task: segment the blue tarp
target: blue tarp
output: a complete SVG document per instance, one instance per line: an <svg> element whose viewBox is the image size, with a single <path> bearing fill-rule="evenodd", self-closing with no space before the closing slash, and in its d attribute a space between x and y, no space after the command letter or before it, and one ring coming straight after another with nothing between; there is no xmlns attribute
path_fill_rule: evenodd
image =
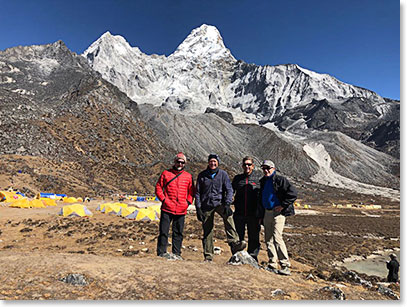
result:
<svg viewBox="0 0 407 307"><path fill-rule="evenodd" d="M67 197L67 195L66 194L62 194L48 193L40 193L40 197L45 198L54 198L63 197Z"/></svg>

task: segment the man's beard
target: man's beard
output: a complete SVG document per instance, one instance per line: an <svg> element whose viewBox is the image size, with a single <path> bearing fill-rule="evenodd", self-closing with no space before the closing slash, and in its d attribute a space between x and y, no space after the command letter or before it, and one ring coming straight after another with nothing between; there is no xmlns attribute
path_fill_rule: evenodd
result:
<svg viewBox="0 0 407 307"><path fill-rule="evenodd" d="M175 170L180 171L184 169L184 167L182 166L176 167L178 166L174 166L174 168Z"/></svg>

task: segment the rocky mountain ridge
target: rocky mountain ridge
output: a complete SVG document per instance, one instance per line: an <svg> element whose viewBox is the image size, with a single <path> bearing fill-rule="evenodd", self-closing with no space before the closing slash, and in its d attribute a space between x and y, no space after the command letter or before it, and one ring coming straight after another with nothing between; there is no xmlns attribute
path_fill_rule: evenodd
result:
<svg viewBox="0 0 407 307"><path fill-rule="evenodd" d="M2 168L0 177L11 185L16 177L28 175L27 190L34 191L40 189L51 191L75 191L79 193L97 194L115 191L152 188L152 183L146 178L155 176L154 170L143 166L159 164L164 156L161 144L155 141L154 133L141 121L137 104L91 69L83 58L73 53L61 42L47 45L12 48L0 53L1 80L0 89L0 132L3 145L0 149Z"/></svg>
<svg viewBox="0 0 407 307"><path fill-rule="evenodd" d="M222 112L228 112L232 115L234 123L256 123L261 125L271 122L281 129L300 133L305 128L321 130L340 131L374 148L392 155L398 159L399 155L399 102L381 97L372 91L342 82L327 74L320 74L293 64L270 66L260 66L235 59L231 53L225 46L219 32L215 27L204 24L191 32L174 53L168 56L147 55L141 52L139 48L130 46L122 36L106 33L93 43L83 54L92 68L101 73L103 77L124 92L133 100L140 104L148 103L157 106L164 106L189 114L204 113L208 108ZM339 112L341 118L335 119L336 124L328 126L313 118L314 111L301 114L314 106L323 109L324 100L334 109L325 109L327 118L336 117ZM394 124L388 126L389 117ZM389 136L389 140L384 141L384 135ZM353 101L359 101L354 106Z"/></svg>

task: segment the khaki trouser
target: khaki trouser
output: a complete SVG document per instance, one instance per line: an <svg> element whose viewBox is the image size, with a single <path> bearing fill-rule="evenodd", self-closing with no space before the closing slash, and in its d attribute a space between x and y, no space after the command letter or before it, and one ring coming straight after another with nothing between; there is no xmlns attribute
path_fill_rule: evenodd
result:
<svg viewBox="0 0 407 307"><path fill-rule="evenodd" d="M221 205L209 211L203 211L204 218L202 223L204 232L202 241L203 245L204 255L205 259L213 259L214 251L213 238L214 216L216 211L223 219L228 244L231 245L239 242L239 237L236 231L233 218L233 215L228 217L224 214L225 206Z"/></svg>
<svg viewBox="0 0 407 307"><path fill-rule="evenodd" d="M271 210L265 210L265 215L263 220L265 231L265 241L267 248L267 252L269 259L269 263L272 268L278 269L278 263L280 263L281 267L290 267L290 263L287 250L283 238L283 231L285 223L286 217L282 215Z"/></svg>

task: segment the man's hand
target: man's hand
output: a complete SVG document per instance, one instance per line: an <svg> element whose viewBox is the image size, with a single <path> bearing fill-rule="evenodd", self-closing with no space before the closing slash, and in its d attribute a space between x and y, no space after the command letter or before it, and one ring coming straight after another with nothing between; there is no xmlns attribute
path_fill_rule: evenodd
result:
<svg viewBox="0 0 407 307"><path fill-rule="evenodd" d="M196 212L198 221L203 222L203 218L204 216L202 211L201 208L196 208Z"/></svg>
<svg viewBox="0 0 407 307"><path fill-rule="evenodd" d="M230 205L225 205L224 214L228 217L232 215L233 215L233 211L230 207Z"/></svg>
<svg viewBox="0 0 407 307"><path fill-rule="evenodd" d="M273 210L273 211L278 213L282 211L283 209L283 207L281 206L276 206L278 207L274 207Z"/></svg>

